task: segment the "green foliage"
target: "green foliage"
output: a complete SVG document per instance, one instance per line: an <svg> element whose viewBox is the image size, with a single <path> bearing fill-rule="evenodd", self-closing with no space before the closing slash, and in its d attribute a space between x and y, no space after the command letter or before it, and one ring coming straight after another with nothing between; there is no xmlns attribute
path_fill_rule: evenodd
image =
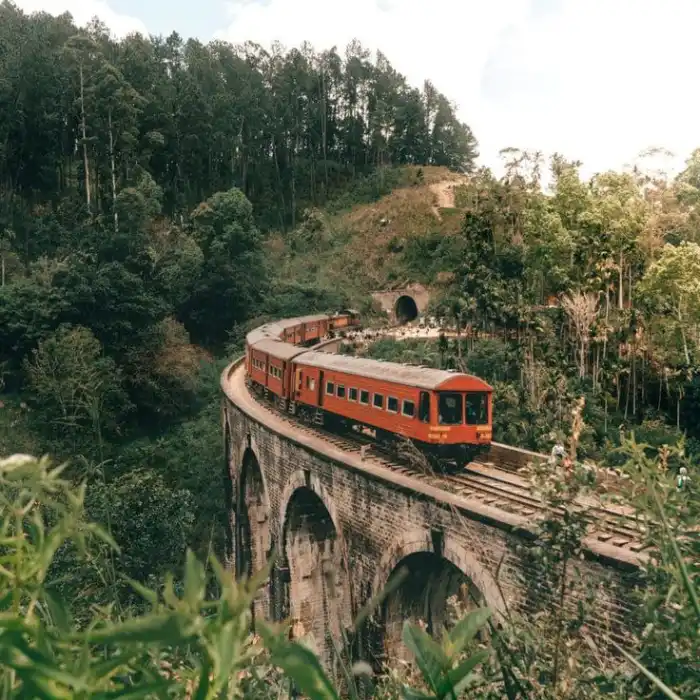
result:
<svg viewBox="0 0 700 700"><path fill-rule="evenodd" d="M696 324L700 319L700 245L685 240L678 246L666 245L660 258L649 267L638 291L641 296L647 298L648 302L662 312L667 311L672 312L682 342L686 361L690 365L690 351L686 331L687 323Z"/></svg>
<svg viewBox="0 0 700 700"><path fill-rule="evenodd" d="M204 255L204 261L199 281L195 283L192 295L185 306L184 313L193 331L201 338L211 343L222 342L225 333L236 321L249 315L259 302L263 275L262 258L259 233L254 224L251 205L240 190L234 189L227 192L220 192L202 204L193 214L194 236Z"/></svg>
<svg viewBox="0 0 700 700"><path fill-rule="evenodd" d="M464 653L466 648L490 617L491 613L489 609L479 609L473 611L459 621L449 633L445 633L441 644L437 643L421 628L408 622L404 624L402 636L404 643L414 656L422 675L423 683L430 689L427 694L420 689L408 687L403 688L403 695L406 700L420 698L434 698L438 700L457 697L469 691L473 691L484 683L482 677L473 672L477 666L486 660L489 654L488 650L481 649L468 656Z"/></svg>
<svg viewBox="0 0 700 700"><path fill-rule="evenodd" d="M694 697L700 693L700 537L697 530L697 523L700 516L700 494L696 479L691 478L682 488L678 488L673 475L667 468L671 458L675 456L685 468L689 466L683 443L662 449L658 459L649 457L649 445L638 442L633 435L625 441L619 450L627 457L626 470L632 477L632 500L639 512L645 514L646 539L652 548L652 558L645 572L647 586L643 610L645 626L641 642L641 652L633 663L644 666L643 675L634 679L632 686L635 692L648 692L650 682L670 697Z"/></svg>
<svg viewBox="0 0 700 700"><path fill-rule="evenodd" d="M181 595L177 595L172 577L168 577L161 592L133 584L150 606L150 613L141 617L115 618L107 608L95 611L89 624L77 628L68 606L48 584L47 575L56 551L69 541L86 557L93 541L117 548L104 531L83 519L83 491L78 491L47 463L20 456L0 462L4 506L0 528L5 544L0 580L6 612L2 620L0 654L3 660L2 684L5 697L81 698L112 697L181 697L215 698L225 693L257 688L259 695L268 677L241 678L244 672L255 672L260 651L249 634L250 605L259 581L251 581L249 586L238 586L214 559L211 563L221 594L216 600L206 598L206 569L188 552Z"/></svg>
<svg viewBox="0 0 700 700"><path fill-rule="evenodd" d="M0 657L3 661L0 677L4 697L81 698L118 697L166 698L275 697L284 684L275 669L279 669L309 698L329 700L341 697L315 655L298 642L290 642L284 626L256 623L266 650L250 632L251 606L257 590L270 573L266 568L248 582L237 583L214 557L208 559L218 592L212 597L208 571L188 549L180 583L167 573L162 587L150 587L133 580L130 585L145 601L142 615L119 615L107 605L93 607L89 618L78 625L66 596L49 580L56 555L70 545L79 557L88 563L96 546L119 552L110 535L84 518L84 488L77 489L46 461L18 455L0 462L0 532L4 542L0 572L0 594L5 612L0 618ZM422 697L454 697L476 684L475 669L489 654L482 649L467 657L466 648L489 616L489 610L476 610L456 625L439 645L418 628L406 625L403 638L414 653L426 683L436 694ZM421 696L420 691L406 687L403 694L406 699Z"/></svg>
<svg viewBox="0 0 700 700"><path fill-rule="evenodd" d="M301 211L331 201L335 207L374 199L392 188L393 173L384 166L424 163L470 172L477 154L475 137L467 126L459 122L454 106L428 82L422 91L410 87L380 53L375 62L357 41L345 49L316 52L307 46L286 51L276 46L270 52L250 43L235 47L219 41L206 45L176 35L149 39L135 35L115 42L99 23L79 31L70 19L26 14L10 3L0 5L1 43L7 47L0 64L3 103L15 106L0 117L4 147L0 157L0 182L9 183L12 195L30 192L42 202L77 192L85 207L115 233L131 227L122 192L135 186L143 194L156 189L145 185L140 176L145 168L162 192L163 211L170 216L183 214L216 193L237 185L254 202L257 221L265 227L293 228ZM0 213L0 231L13 217L8 208ZM28 220L13 228L23 240Z"/></svg>
<svg viewBox="0 0 700 700"><path fill-rule="evenodd" d="M117 434L120 423L131 407L122 385L123 379L113 359L103 356L101 345L89 329L62 325L52 334L39 343L30 360L26 362L26 370L34 408L33 417L49 429L48 436L57 443L67 439L73 448L87 439L101 442L103 434Z"/></svg>

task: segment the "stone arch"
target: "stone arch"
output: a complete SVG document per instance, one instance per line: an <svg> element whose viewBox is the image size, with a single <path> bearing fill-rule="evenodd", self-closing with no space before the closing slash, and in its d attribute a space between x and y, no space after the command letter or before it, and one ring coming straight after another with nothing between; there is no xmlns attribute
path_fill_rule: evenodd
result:
<svg viewBox="0 0 700 700"><path fill-rule="evenodd" d="M378 595L404 567L408 575L397 588L389 594L375 617L373 630L365 630L371 651L376 662L386 657L410 658L401 641L401 636L404 620L409 619L415 622L419 619L426 623L430 632L438 634L448 620L447 599L455 595L462 609L472 609L481 605L488 605L496 613L502 612L504 606L494 579L468 551L451 537L444 538L437 547L432 535L427 532L419 531L404 534L396 540L382 558L373 582L372 595Z"/></svg>
<svg viewBox="0 0 700 700"><path fill-rule="evenodd" d="M319 498L330 515L333 525L338 535L339 541L343 541L342 533L339 525L339 521L335 504L330 494L317 475L305 470L297 470L292 474L284 487L280 501L280 507L278 515L279 532L283 532L286 524L289 504L295 491L304 487L308 488L314 492Z"/></svg>
<svg viewBox="0 0 700 700"><path fill-rule="evenodd" d="M402 325L415 320L418 316L418 307L414 298L409 295L405 294L400 296L399 296L394 305L394 314L398 323Z"/></svg>
<svg viewBox="0 0 700 700"><path fill-rule="evenodd" d="M269 500L265 480L256 455L250 446L244 452L240 470L236 499L236 573L238 577L245 576L250 577L266 566L271 553L271 524ZM266 596L263 589L255 604L265 605Z"/></svg>
<svg viewBox="0 0 700 700"><path fill-rule="evenodd" d="M342 631L350 625L350 595L344 544L331 501L316 479L303 478L300 484L298 474L289 481L283 501L282 542L282 565L286 573L286 612L292 623L292 632L295 637L304 637L330 668L334 664L333 643L342 645Z"/></svg>

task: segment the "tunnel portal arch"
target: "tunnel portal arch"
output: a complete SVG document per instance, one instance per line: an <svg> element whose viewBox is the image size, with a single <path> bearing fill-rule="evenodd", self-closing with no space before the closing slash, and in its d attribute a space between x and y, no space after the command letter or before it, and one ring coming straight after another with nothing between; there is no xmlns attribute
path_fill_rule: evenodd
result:
<svg viewBox="0 0 700 700"><path fill-rule="evenodd" d="M395 304L394 313L396 320L399 324L403 325L412 321L418 317L418 307L414 298L409 295L405 294L398 297Z"/></svg>

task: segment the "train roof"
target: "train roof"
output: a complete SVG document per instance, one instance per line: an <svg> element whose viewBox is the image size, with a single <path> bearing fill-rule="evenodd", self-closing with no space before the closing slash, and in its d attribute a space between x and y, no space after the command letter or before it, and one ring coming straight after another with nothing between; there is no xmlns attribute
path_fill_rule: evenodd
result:
<svg viewBox="0 0 700 700"><path fill-rule="evenodd" d="M334 354L315 351L307 351L298 359L296 363L325 370L331 370L366 377L378 380L407 385L428 390L444 389L492 391L492 387L479 378L472 375L436 369ZM469 387L458 387L456 383L463 383L466 379L469 383Z"/></svg>
<svg viewBox="0 0 700 700"><path fill-rule="evenodd" d="M277 359L284 360L289 360L304 352L309 352L306 348L277 340L269 339L265 339L258 342L253 346L253 350L266 353Z"/></svg>
<svg viewBox="0 0 700 700"><path fill-rule="evenodd" d="M329 314L316 314L312 315L304 316L286 320L288 322L284 322L285 327L294 326L300 323L306 323L323 320L330 318Z"/></svg>
<svg viewBox="0 0 700 700"><path fill-rule="evenodd" d="M307 323L317 321L322 321L333 317L326 314L315 314L305 316L290 318L267 323L249 332L246 337L248 345L252 345L264 339L275 339L280 337L286 329L296 326L302 323Z"/></svg>
<svg viewBox="0 0 700 700"><path fill-rule="evenodd" d="M284 330L284 327L276 323L270 323L259 327L248 333L246 337L247 346L255 346L259 343L267 339L274 340L280 337Z"/></svg>
<svg viewBox="0 0 700 700"><path fill-rule="evenodd" d="M318 321L329 320L348 313L360 313L349 309L347 312L328 314L315 314L279 320L267 323L251 331L247 334L246 339L248 346L253 346L266 339L278 339L288 329L304 323L308 323Z"/></svg>

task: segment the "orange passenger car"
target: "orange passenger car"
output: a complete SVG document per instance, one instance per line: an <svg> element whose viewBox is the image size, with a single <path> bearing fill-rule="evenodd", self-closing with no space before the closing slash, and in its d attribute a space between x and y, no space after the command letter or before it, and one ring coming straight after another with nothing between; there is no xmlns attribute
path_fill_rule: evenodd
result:
<svg viewBox="0 0 700 700"><path fill-rule="evenodd" d="M349 423L367 426L388 434L396 434L413 440L429 454L439 458L467 462L492 441L492 387L477 377L452 372L311 351L307 351L292 359L293 393L289 398L299 405L307 405L344 419Z"/></svg>
<svg viewBox="0 0 700 700"><path fill-rule="evenodd" d="M304 348L294 346L274 340L261 340L251 348L249 375L252 381L267 389L281 399L285 399L289 396L291 388L291 359L305 352Z"/></svg>
<svg viewBox="0 0 700 700"><path fill-rule="evenodd" d="M246 369L250 381L267 394L272 394L280 405L294 414L310 416L316 422L363 426L373 428L381 441L391 442L398 436L410 439L428 456L461 464L471 460L492 442L492 388L479 378L465 374L305 350L301 345L318 341L330 331L359 325L359 312L350 310L330 316L321 314L282 320L266 324L250 332L246 337Z"/></svg>

